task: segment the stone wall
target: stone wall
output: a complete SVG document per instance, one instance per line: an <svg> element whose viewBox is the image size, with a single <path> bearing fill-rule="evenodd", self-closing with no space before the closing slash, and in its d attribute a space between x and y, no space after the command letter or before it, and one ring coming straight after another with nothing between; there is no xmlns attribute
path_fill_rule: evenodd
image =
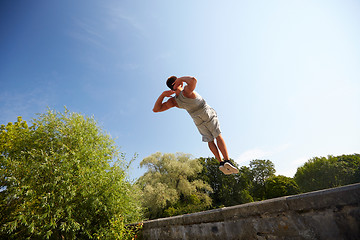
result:
<svg viewBox="0 0 360 240"><path fill-rule="evenodd" d="M231 240L274 239L323 239L325 240L360 239L360 183L347 186L291 196L240 205L196 213L148 221L144 222L141 238L145 240L210 240L214 239Z"/></svg>

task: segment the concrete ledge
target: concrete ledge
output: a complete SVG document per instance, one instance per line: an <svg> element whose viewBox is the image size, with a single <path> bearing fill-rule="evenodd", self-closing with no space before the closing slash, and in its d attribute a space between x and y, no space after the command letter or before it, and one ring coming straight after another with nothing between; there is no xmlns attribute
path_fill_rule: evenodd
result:
<svg viewBox="0 0 360 240"><path fill-rule="evenodd" d="M242 239L246 240L257 239L337 239L360 239L360 183L347 186L291 196L240 205L196 213L172 217L153 220L144 222L142 233L143 239L156 240L164 239L165 240L196 239L200 240L223 239L235 240Z"/></svg>

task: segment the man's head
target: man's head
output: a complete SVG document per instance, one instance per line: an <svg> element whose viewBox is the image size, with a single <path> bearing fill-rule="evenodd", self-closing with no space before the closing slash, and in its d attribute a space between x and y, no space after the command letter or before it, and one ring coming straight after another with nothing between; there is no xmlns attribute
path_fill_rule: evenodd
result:
<svg viewBox="0 0 360 240"><path fill-rule="evenodd" d="M171 90L175 90L173 88L173 85L177 78L176 76L172 76L168 78L166 82L166 84Z"/></svg>

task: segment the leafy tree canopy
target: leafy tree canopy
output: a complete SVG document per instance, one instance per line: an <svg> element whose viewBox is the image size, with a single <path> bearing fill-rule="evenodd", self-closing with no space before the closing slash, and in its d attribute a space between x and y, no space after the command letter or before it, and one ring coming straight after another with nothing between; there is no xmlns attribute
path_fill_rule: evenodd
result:
<svg viewBox="0 0 360 240"><path fill-rule="evenodd" d="M302 166L298 168L294 178L296 182L300 188L302 192L306 192L329 188L360 182L360 154L355 154L351 155L343 155L335 157L330 155L326 158L327 157L315 157L311 159Z"/></svg>
<svg viewBox="0 0 360 240"><path fill-rule="evenodd" d="M194 212L206 209L211 205L211 200L207 193L212 191L211 187L206 183L200 179L196 179L196 175L202 170L201 164L195 159L191 159L190 155L181 153L175 154L163 154L158 152L142 160L140 167L146 167L147 171L143 176L138 179L138 184L143 192L143 205L146 209L146 216L151 219L168 216L178 215L180 214Z"/></svg>
<svg viewBox="0 0 360 240"><path fill-rule="evenodd" d="M251 174L252 172L254 182L255 182L261 185L264 185L267 178L274 176L275 172L276 172L275 167L275 165L269 160L261 160L257 159L251 161L250 164Z"/></svg>
<svg viewBox="0 0 360 240"><path fill-rule="evenodd" d="M250 191L251 194L255 201L256 200L264 200L266 197L266 192L265 183L268 178L275 176L275 165L269 160L263 160L255 159L257 160L252 160L250 163L250 170L252 177L252 185Z"/></svg>
<svg viewBox="0 0 360 240"><path fill-rule="evenodd" d="M280 175L276 176L274 176L267 179L266 180L265 185L266 199L274 198L279 197L297 194L300 193L299 187L297 185L293 178L288 177Z"/></svg>
<svg viewBox="0 0 360 240"><path fill-rule="evenodd" d="M130 183L126 180L125 167L125 157L115 145L113 140L99 127L94 119L75 113L70 113L66 108L64 113L49 110L44 114L39 115L30 126L20 116L16 122L0 126L0 132L0 238L5 239L23 239L27 238L44 239L88 239L95 236L124 239L123 228L119 229L119 223L131 222L138 219L139 213ZM111 232L116 227L119 231Z"/></svg>

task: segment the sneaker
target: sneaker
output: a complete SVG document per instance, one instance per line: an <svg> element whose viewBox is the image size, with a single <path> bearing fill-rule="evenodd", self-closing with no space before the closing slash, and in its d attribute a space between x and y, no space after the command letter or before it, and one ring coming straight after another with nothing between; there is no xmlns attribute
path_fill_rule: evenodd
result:
<svg viewBox="0 0 360 240"><path fill-rule="evenodd" d="M239 171L229 160L225 160L224 162L224 166L230 174L235 174L239 173Z"/></svg>
<svg viewBox="0 0 360 240"><path fill-rule="evenodd" d="M225 167L225 161L221 161L219 167L220 171L221 171L226 175L232 174L231 170L230 172L229 169Z"/></svg>

